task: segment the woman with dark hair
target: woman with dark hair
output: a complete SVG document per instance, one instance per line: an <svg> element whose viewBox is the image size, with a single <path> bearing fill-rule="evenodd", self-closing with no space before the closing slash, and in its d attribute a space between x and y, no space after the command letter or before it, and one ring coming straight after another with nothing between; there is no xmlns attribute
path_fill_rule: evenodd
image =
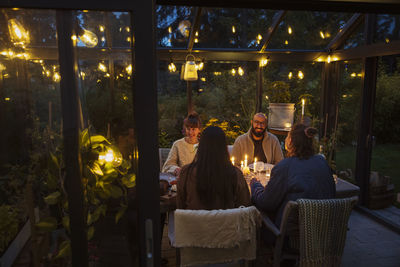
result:
<svg viewBox="0 0 400 267"><path fill-rule="evenodd" d="M192 162L196 154L197 146L198 142L198 138L201 128L201 122L198 114L196 113L189 114L184 120L183 125L185 137L174 142L170 151L168 157L163 166L162 172L166 172L171 173L176 176L178 176L180 171L183 166Z"/></svg>
<svg viewBox="0 0 400 267"><path fill-rule="evenodd" d="M250 206L250 196L248 187L241 171L230 163L225 134L220 127L210 126L205 129L202 134L200 139L198 151L193 162L183 167L178 180L177 189L177 209L190 209L197 210L202 209L206 210L219 209L227 209L236 208L240 206Z"/></svg>
<svg viewBox="0 0 400 267"><path fill-rule="evenodd" d="M272 169L270 182L264 188L257 179L251 179L252 201L257 208L265 212L274 219L277 226L280 225L284 208L289 200L295 201L300 198L313 199L327 199L335 197L335 185L331 170L326 161L321 155L316 154L314 147L314 137L318 131L314 128L305 126L304 124L295 124L285 140L285 147L287 151L287 158L281 161Z"/></svg>

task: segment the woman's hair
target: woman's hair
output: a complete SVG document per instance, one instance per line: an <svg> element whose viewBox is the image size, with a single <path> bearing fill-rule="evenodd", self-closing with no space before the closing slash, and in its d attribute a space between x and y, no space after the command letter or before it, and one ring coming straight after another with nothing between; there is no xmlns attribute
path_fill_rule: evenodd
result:
<svg viewBox="0 0 400 267"><path fill-rule="evenodd" d="M199 116L196 112L192 112L194 113L190 113L184 120L183 123L184 127L189 128L201 128L201 121Z"/></svg>
<svg viewBox="0 0 400 267"><path fill-rule="evenodd" d="M189 166L188 171L188 175L195 175L196 188L200 201L206 206L211 209L213 209L217 199L226 207L233 201L237 186L237 176L235 168L230 161L225 134L221 128L214 126L210 126L205 129L202 134L200 139L197 153L194 160Z"/></svg>
<svg viewBox="0 0 400 267"><path fill-rule="evenodd" d="M314 128L305 126L304 124L298 123L300 124L295 124L289 134L290 136L290 142L288 145L289 150L287 155L290 157L297 157L301 159L307 159L315 154L314 143L314 137L317 133L317 130Z"/></svg>

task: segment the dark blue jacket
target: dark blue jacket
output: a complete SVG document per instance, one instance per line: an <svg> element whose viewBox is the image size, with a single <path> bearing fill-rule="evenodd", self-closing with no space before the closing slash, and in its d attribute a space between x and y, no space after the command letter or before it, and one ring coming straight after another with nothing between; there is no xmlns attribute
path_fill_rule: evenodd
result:
<svg viewBox="0 0 400 267"><path fill-rule="evenodd" d="M334 198L336 190L332 173L325 159L319 155L315 155L307 159L300 159L296 157L287 158L279 162L271 171L271 178L265 189L259 182L251 184L252 201L258 209L263 211L275 218L275 223L279 228L284 208L287 202L291 200L295 201L300 198L313 199L325 199Z"/></svg>

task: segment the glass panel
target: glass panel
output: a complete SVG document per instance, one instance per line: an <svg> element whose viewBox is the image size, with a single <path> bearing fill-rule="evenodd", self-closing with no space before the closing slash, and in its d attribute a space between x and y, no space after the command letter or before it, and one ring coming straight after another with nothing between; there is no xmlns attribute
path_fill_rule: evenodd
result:
<svg viewBox="0 0 400 267"><path fill-rule="evenodd" d="M90 260L105 266L111 266L115 261L115 254L108 248L110 243L116 241L114 249L119 252L118 260L122 266L133 266L130 251L137 251L136 228L136 220L132 218L137 214L135 210L126 211L128 216L122 216L128 205L128 201L136 201L136 198L129 198L135 177L131 165L134 142L133 131L132 68L132 53L128 50L119 50L109 49L105 52L85 44L85 47L80 48L78 56L79 68L79 88L83 133L87 133L92 139L82 144L82 149L89 151L92 157L82 157L83 173L88 182L85 188L87 190L86 199L88 207L88 214L96 223L88 225L88 231L94 230L93 238L89 240L89 248ZM105 43L113 48L123 46L128 47L129 43L124 39L132 35L129 27L130 15L126 12L92 12L78 12L77 18L84 17L91 25L104 26ZM115 220L120 220L129 227L117 227ZM109 229L114 229L111 234Z"/></svg>
<svg viewBox="0 0 400 267"><path fill-rule="evenodd" d="M60 146L62 139L61 134L62 128L59 80L60 81L55 19L55 10L1 9L0 16L0 30L1 34L0 51L0 124L2 125L0 133L0 220L2 227L0 227L0 255L2 255L24 225L30 225L27 221L29 214L34 221L35 208L41 208L40 217L56 216L57 208L47 208L43 197L48 195L62 181L56 161L51 159L60 158ZM51 228L57 228L57 220L55 219L48 223ZM50 157L50 150L55 157Z"/></svg>
<svg viewBox="0 0 400 267"><path fill-rule="evenodd" d="M156 10L157 26L157 46L162 47L187 48L188 44L189 37L190 31L194 18L193 12L191 7L178 6L157 6Z"/></svg>
<svg viewBox="0 0 400 267"><path fill-rule="evenodd" d="M362 64L355 62L353 63L342 63L341 66L342 73L340 81L340 85L338 95L338 108L339 112L338 117L337 135L336 156L336 166L337 172L340 177L349 181L355 184L355 179L354 175L356 164L356 152L358 133L362 86Z"/></svg>
<svg viewBox="0 0 400 267"><path fill-rule="evenodd" d="M61 113L60 72L59 68L56 25L56 12L51 10L2 9L0 19L5 23L0 23L1 40L0 45L0 122L3 126L0 132L0 223L7 223L6 229L0 227L0 256L14 238L16 234L27 221L27 217L35 213L40 214L39 230L52 233L50 243L44 247L43 255L38 255L38 259L47 258L52 261L59 256L66 257L65 264L70 265L69 254L60 255L68 250L70 231L67 191L64 186L65 164L63 157L63 125ZM118 252L118 262L123 266L138 265L137 260L136 212L133 208L127 211L129 201L136 201L132 194L135 178L131 164L133 145L132 66L130 49L117 49L117 53L112 47L130 48L131 28L127 29L131 20L128 12L110 12L78 11L73 13L76 22L79 70L80 122L80 158L82 166L82 183L84 187L84 206L89 244L89 257L90 265L112 266L116 258L107 245L111 243ZM116 220L129 227L124 228L117 225ZM107 51L98 47L111 47ZM35 207L39 207L39 212L34 212Z"/></svg>
<svg viewBox="0 0 400 267"><path fill-rule="evenodd" d="M291 63L269 62L265 69L264 80L265 95L263 97L263 110L268 113L267 108L269 103L278 103L282 102L287 103L295 103L295 121L300 121L302 114L302 99L305 99L304 116L310 117L315 123L318 121L320 106L321 73L323 64L321 63Z"/></svg>
<svg viewBox="0 0 400 267"><path fill-rule="evenodd" d="M324 49L351 17L351 13L316 12L306 11L288 11L282 22L280 23L278 28L274 35L268 48L275 49Z"/></svg>
<svg viewBox="0 0 400 267"><path fill-rule="evenodd" d="M374 139L372 152L371 167L370 208L375 209L380 209L385 208L394 203L400 209L399 191L400 193L400 172L398 166L398 162L400 162L400 110L398 104L400 100L400 93L398 89L400 85L400 75L398 69L398 63L400 59L400 54L391 56L379 58L374 118L374 124L373 131ZM388 210L388 212L381 215L394 222L398 223L399 217L394 216L398 211L392 207L393 211Z"/></svg>
<svg viewBox="0 0 400 267"><path fill-rule="evenodd" d="M198 33L194 41L195 41L194 48L261 48L265 35L272 21L275 11L265 10L239 9L230 9L226 8L216 9L207 8L203 10Z"/></svg>
<svg viewBox="0 0 400 267"><path fill-rule="evenodd" d="M376 34L374 40L375 43L384 42L388 43L391 41L395 40L399 40L400 38L399 31L400 33L400 15L382 14L381 15L377 15L377 25Z"/></svg>
<svg viewBox="0 0 400 267"><path fill-rule="evenodd" d="M365 24L363 21L355 30L346 41L343 48L346 49L354 48L365 44L364 33Z"/></svg>

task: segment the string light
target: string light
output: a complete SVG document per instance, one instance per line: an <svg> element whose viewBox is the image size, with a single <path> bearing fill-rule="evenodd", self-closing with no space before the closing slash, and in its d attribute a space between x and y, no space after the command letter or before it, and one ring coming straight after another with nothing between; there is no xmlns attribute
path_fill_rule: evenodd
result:
<svg viewBox="0 0 400 267"><path fill-rule="evenodd" d="M56 71L53 75L53 81L55 82L59 82L61 79L61 77Z"/></svg>
<svg viewBox="0 0 400 267"><path fill-rule="evenodd" d="M107 68L104 64L100 62L98 65L98 69L103 72L107 72Z"/></svg>
<svg viewBox="0 0 400 267"><path fill-rule="evenodd" d="M237 73L241 76L243 76L244 72L244 70L240 67L239 67L237 72L239 72Z"/></svg>
<svg viewBox="0 0 400 267"><path fill-rule="evenodd" d="M288 29L288 33L289 35L292 34L292 29L289 25Z"/></svg>
<svg viewBox="0 0 400 267"><path fill-rule="evenodd" d="M128 27L125 28L126 32L130 32L130 27L126 26Z"/></svg>
<svg viewBox="0 0 400 267"><path fill-rule="evenodd" d="M293 75L293 73L291 72L289 72L288 77L288 79L292 79Z"/></svg>
<svg viewBox="0 0 400 267"><path fill-rule="evenodd" d="M169 71L171 72L175 72L176 71L176 67L174 63L172 62L170 62L168 66Z"/></svg>
<svg viewBox="0 0 400 267"><path fill-rule="evenodd" d="M100 32L104 32L105 28L103 25L99 25L99 30Z"/></svg>
<svg viewBox="0 0 400 267"><path fill-rule="evenodd" d="M194 41L194 43L198 43L199 42L198 38L195 38Z"/></svg>
<svg viewBox="0 0 400 267"><path fill-rule="evenodd" d="M9 101L12 100L8 97L4 98L5 101Z"/></svg>
<svg viewBox="0 0 400 267"><path fill-rule="evenodd" d="M267 65L268 61L268 60L269 59L265 58L261 60L259 64L260 64L261 67L263 67Z"/></svg>
<svg viewBox="0 0 400 267"><path fill-rule="evenodd" d="M235 26L232 26L232 33L235 33L236 31Z"/></svg>
<svg viewBox="0 0 400 267"><path fill-rule="evenodd" d="M172 33L172 27L170 27L172 26L168 27L168 32L171 33Z"/></svg>
<svg viewBox="0 0 400 267"><path fill-rule="evenodd" d="M88 30L84 29L83 28L83 32L79 37L80 41L86 45L84 46L91 47L89 48L95 47L98 43L98 39L96 34Z"/></svg>
<svg viewBox="0 0 400 267"><path fill-rule="evenodd" d="M356 77L357 75L357 74L353 72L352 74L351 72L351 77Z"/></svg>
<svg viewBox="0 0 400 267"><path fill-rule="evenodd" d="M259 34L258 33L257 40L261 41L262 40L262 36L263 35Z"/></svg>
<svg viewBox="0 0 400 267"><path fill-rule="evenodd" d="M304 75L302 71L299 71L298 73L298 77L299 79L303 79L304 77Z"/></svg>
<svg viewBox="0 0 400 267"><path fill-rule="evenodd" d="M196 37L200 36L199 35L198 31L196 31L195 34Z"/></svg>
<svg viewBox="0 0 400 267"><path fill-rule="evenodd" d="M325 39L325 36L323 32L322 31L318 32L320 33L320 37L323 39Z"/></svg>
<svg viewBox="0 0 400 267"><path fill-rule="evenodd" d="M128 74L131 75L132 73L132 66L130 63L125 69Z"/></svg>
<svg viewBox="0 0 400 267"><path fill-rule="evenodd" d="M196 64L196 68L201 71L202 69L203 71L204 66L204 62L200 62L197 66Z"/></svg>
<svg viewBox="0 0 400 267"><path fill-rule="evenodd" d="M288 40L285 40L284 44L287 45L288 45Z"/></svg>
<svg viewBox="0 0 400 267"><path fill-rule="evenodd" d="M231 71L232 76L235 76L236 74L236 70L233 68Z"/></svg>
<svg viewBox="0 0 400 267"><path fill-rule="evenodd" d="M19 21L15 19L11 19L9 20L8 21L8 26L11 39L11 40L15 46L23 47L24 48L30 41L30 39L29 32L25 30L25 29Z"/></svg>
<svg viewBox="0 0 400 267"><path fill-rule="evenodd" d="M329 54L327 58L327 63L330 63L331 61L331 56Z"/></svg>

